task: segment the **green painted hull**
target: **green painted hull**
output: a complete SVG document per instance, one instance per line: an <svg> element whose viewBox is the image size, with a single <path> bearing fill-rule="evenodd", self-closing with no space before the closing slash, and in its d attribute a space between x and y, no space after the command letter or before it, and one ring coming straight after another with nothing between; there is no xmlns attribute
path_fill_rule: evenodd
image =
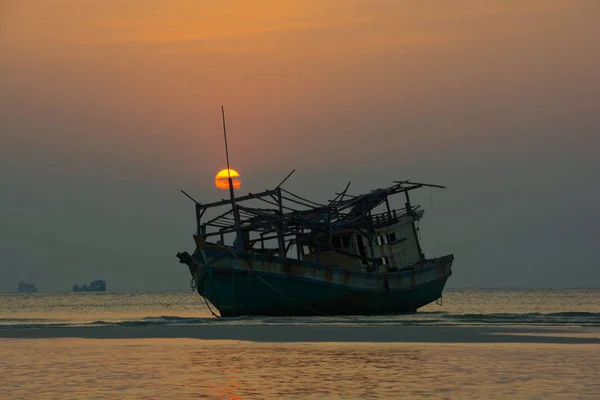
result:
<svg viewBox="0 0 600 400"><path fill-rule="evenodd" d="M317 279L300 278L283 274L258 271L242 270L231 268L217 268L209 267L203 271L198 280L198 293L210 301L219 311L222 317L247 315L264 316L365 315L383 315L405 313L414 313L419 308L440 298L446 282L450 274L441 275L432 280L403 289L385 290L378 290L359 288L327 282Z"/></svg>

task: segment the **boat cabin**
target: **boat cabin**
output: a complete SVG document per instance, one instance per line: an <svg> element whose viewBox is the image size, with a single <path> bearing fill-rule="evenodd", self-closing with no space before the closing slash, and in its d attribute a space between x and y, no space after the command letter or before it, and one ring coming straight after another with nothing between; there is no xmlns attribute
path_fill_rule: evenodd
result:
<svg viewBox="0 0 600 400"><path fill-rule="evenodd" d="M419 210L409 217L404 210L394 210L392 214L384 213L373 216L371 221L373 225L373 234L371 238L367 232L358 232L354 230L343 230L331 235L330 248L326 248L313 244L311 240L300 237L295 238L299 259L352 270L363 271L373 271L373 264L380 270L391 272L414 264L423 258L421 253L416 230L413 225L422 217L423 211ZM317 238L324 238L324 235L316 235ZM373 259L373 263L368 262Z"/></svg>
<svg viewBox="0 0 600 400"><path fill-rule="evenodd" d="M423 210L411 204L408 192L425 186L443 188L443 186L403 181L384 189L377 189L361 195L347 195L348 187L327 204L318 203L301 197L278 186L274 189L255 194L237 197L229 199L202 205L186 193L181 191L196 203L197 239L204 246L225 247L237 252L262 254L272 256L297 259L350 270L390 272L411 266L425 258L420 246L417 225L423 214ZM406 199L404 208L392 210L388 197L402 192ZM205 222L200 222L207 209L229 205L228 210ZM251 200L274 206L270 208L252 207L246 204ZM371 213L380 205L385 205L386 211L376 214ZM225 235L234 235L233 244L225 244Z"/></svg>

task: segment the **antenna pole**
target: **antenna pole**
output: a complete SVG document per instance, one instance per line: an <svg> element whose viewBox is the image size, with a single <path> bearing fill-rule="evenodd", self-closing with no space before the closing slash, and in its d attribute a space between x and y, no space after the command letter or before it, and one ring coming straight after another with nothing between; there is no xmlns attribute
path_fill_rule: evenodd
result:
<svg viewBox="0 0 600 400"><path fill-rule="evenodd" d="M228 180L232 209L234 216L235 223L237 236L236 245L237 250L243 250L243 236L242 236L240 219L235 200L234 190L231 176L230 169L227 138L226 131L226 127L224 110L224 106L222 104L221 108L222 112L222 117L224 137L225 144L226 158L227 167L228 175Z"/></svg>
<svg viewBox="0 0 600 400"><path fill-rule="evenodd" d="M230 166L229 162L228 149L228 144L227 140L226 127L224 110L224 106L222 104L221 108L222 112L222 119L224 135L225 146L226 156L226 160L228 172L228 178L231 179L230 172L229 173Z"/></svg>

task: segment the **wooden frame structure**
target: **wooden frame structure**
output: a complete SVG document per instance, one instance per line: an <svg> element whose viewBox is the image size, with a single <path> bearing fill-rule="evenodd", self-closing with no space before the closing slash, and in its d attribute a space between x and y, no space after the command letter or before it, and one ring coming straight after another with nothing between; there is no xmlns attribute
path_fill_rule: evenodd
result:
<svg viewBox="0 0 600 400"><path fill-rule="evenodd" d="M347 193L350 183L327 204L323 204L307 199L282 188L282 184L296 171L294 169L276 188L257 193L250 193L244 196L235 197L231 188L231 199L202 204L198 202L182 190L183 193L195 203L197 234L206 241L213 237L220 237L220 245L224 245L224 234L236 233L236 239L233 246L237 251L276 254L285 258L292 245L296 246L300 258L299 246L304 245L314 246L318 251L333 250L360 259L360 255L345 251L333 245L332 239L338 231L351 231L359 233L368 239L371 255L373 251L375 238L374 231L378 226L396 223L402 217L415 215L420 206L411 205L409 191L424 187L446 188L442 186L410 181L396 181L389 187L357 195L351 195ZM401 192L405 194L405 208L391 210L388 198ZM229 206L231 207L210 220L201 221L207 209ZM244 204L251 200L257 200L265 204L265 208L250 207ZM265 250L264 243L268 240L277 240L277 248ZM375 271L380 262L378 258L366 258L368 263ZM386 204L386 212L374 215L372 211L381 204ZM417 240L420 257L424 258ZM251 237L251 231L256 236ZM260 242L260 248L255 247Z"/></svg>

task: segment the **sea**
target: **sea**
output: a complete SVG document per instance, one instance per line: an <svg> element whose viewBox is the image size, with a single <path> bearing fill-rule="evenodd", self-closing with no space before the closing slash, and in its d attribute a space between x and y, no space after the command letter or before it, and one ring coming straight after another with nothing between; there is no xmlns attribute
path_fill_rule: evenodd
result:
<svg viewBox="0 0 600 400"><path fill-rule="evenodd" d="M263 317L218 318L199 295L193 292L133 293L13 293L0 295L0 399L193 399L600 399L600 289L521 290L513 289L448 289L441 300L425 307L413 315L329 317L321 315L301 318Z"/></svg>

